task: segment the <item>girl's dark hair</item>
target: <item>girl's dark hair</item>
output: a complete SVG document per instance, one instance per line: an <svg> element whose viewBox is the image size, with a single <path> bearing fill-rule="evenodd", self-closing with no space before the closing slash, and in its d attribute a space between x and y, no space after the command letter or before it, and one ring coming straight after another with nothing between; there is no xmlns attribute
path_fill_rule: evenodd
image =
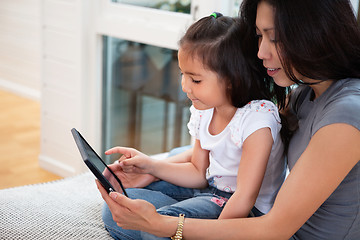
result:
<svg viewBox="0 0 360 240"><path fill-rule="evenodd" d="M248 26L252 26L255 33L255 23L257 6L259 2L264 1L274 7L274 23L278 52L284 69L289 78L295 82L302 83L295 76L293 71L295 70L303 76L312 79L324 81L329 80L338 80L351 77L360 79L360 29L357 23L351 4L348 0L323 0L319 1L313 0L244 0L240 10L240 16Z"/></svg>
<svg viewBox="0 0 360 240"><path fill-rule="evenodd" d="M264 77L264 72L255 62L259 60L256 57L256 45L251 41L248 46L243 40L243 36L248 33L248 29L243 27L243 25L238 18L227 17L217 13L216 17L212 16L205 17L199 20L190 26L179 42L180 48L192 57L197 57L204 65L204 67L216 73L218 77L226 81L225 84L227 87L228 95L233 106L238 108L242 107L250 101L258 99L266 99L271 100L272 96L270 84Z"/></svg>

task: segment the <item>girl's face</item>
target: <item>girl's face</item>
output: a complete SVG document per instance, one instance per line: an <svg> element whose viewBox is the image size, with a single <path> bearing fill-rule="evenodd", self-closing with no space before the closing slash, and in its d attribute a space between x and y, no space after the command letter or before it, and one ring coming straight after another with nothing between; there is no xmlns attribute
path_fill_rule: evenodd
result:
<svg viewBox="0 0 360 240"><path fill-rule="evenodd" d="M217 74L209 69L205 69L204 65L202 63L198 58L188 55L184 50L180 48L178 52L178 57L179 67L182 74L182 78L181 82L182 86L182 90L186 93L188 98L191 100L194 107L199 110L204 110L212 108L219 108L219 107L231 105L230 101L226 94L226 87L224 81L218 78Z"/></svg>
<svg viewBox="0 0 360 240"><path fill-rule="evenodd" d="M257 8L256 25L256 32L259 38L259 43L258 57L263 60L263 64L267 71L268 75L272 77L277 85L284 87L287 87L295 83L289 79L286 74L281 63L276 46L276 37L274 23L274 8L270 4L265 1L260 1ZM294 75L298 75L295 71Z"/></svg>

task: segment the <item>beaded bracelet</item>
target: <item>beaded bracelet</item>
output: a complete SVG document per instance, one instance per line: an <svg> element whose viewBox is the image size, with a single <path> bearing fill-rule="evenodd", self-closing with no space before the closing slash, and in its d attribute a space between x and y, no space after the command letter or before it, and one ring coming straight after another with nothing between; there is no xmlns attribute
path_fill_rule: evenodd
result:
<svg viewBox="0 0 360 240"><path fill-rule="evenodd" d="M179 214L179 221L178 223L176 232L174 236L170 238L173 240L182 240L182 235L184 222L185 218L185 214Z"/></svg>

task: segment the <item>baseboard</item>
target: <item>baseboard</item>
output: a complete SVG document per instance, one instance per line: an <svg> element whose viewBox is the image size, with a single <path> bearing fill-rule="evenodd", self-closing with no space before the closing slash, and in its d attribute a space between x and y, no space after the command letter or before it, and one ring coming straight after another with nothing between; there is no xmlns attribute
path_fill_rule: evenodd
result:
<svg viewBox="0 0 360 240"><path fill-rule="evenodd" d="M73 176L77 174L79 174L79 172L75 169L53 159L49 157L42 155L40 155L39 158L39 163L40 167L50 172L62 177L68 177Z"/></svg>
<svg viewBox="0 0 360 240"><path fill-rule="evenodd" d="M28 87L18 83L16 83L2 79L0 79L0 88L4 90L8 91L21 96L34 100L39 101L41 100L41 92L42 91L31 88Z"/></svg>

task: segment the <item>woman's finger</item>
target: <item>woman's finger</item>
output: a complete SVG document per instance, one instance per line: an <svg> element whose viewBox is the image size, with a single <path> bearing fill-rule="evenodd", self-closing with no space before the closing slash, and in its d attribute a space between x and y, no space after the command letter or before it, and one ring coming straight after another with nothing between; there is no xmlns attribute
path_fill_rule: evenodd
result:
<svg viewBox="0 0 360 240"><path fill-rule="evenodd" d="M113 198L111 197L110 196L105 189L98 180L96 180L97 188L98 188L100 192L102 197L107 204L111 212L112 212L118 209L119 207L118 203L113 200L114 197L113 195ZM119 192L118 194L120 194Z"/></svg>

